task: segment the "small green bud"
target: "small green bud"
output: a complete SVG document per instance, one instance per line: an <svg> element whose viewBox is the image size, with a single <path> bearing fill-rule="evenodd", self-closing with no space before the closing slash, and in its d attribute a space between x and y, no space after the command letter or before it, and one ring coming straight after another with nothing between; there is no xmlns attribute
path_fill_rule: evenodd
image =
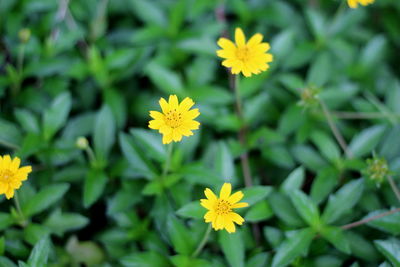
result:
<svg viewBox="0 0 400 267"><path fill-rule="evenodd" d="M24 28L20 30L18 34L19 38L22 43L27 43L29 41L31 34L31 33L30 29L26 28Z"/></svg>
<svg viewBox="0 0 400 267"><path fill-rule="evenodd" d="M76 147L80 149L84 150L88 148L89 144L88 140L84 137L78 137L76 141Z"/></svg>
<svg viewBox="0 0 400 267"><path fill-rule="evenodd" d="M317 106L319 102L318 95L320 91L319 89L313 86L309 86L311 87L304 88L301 93L300 98L301 96L301 101L298 103L302 106L306 108L312 108Z"/></svg>
<svg viewBox="0 0 400 267"><path fill-rule="evenodd" d="M380 158L375 155L374 154L373 158L366 159L367 167L364 172L367 178L368 178L379 185L380 185L391 172L390 173L389 167L386 160L382 157L383 158Z"/></svg>

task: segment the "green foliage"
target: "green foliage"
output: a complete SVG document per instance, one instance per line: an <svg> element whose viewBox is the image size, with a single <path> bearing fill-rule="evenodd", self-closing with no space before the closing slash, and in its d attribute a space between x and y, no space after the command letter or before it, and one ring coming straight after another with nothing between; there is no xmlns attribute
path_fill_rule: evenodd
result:
<svg viewBox="0 0 400 267"><path fill-rule="evenodd" d="M0 155L20 156L22 166L31 165L33 171L22 185L13 201L0 196L0 267L115 266L187 267L208 266L400 266L400 222L399 202L392 188L399 186L400 156L400 82L399 77L400 1L378 0L371 5L350 9L345 1L177 0L82 0L66 1L0 0ZM216 54L218 37L225 35L232 39L235 27L242 27L248 39L258 31L270 45L274 60L267 71L249 78L239 77L238 97L230 87L231 80ZM173 146L170 160L168 147L162 144L160 132L148 128L149 110L161 111L157 101L171 94L192 98L200 112L200 129ZM206 187L218 192L224 182L232 183L233 192L242 191L248 207L236 210L246 221L231 234L213 229L199 255L193 255L208 227L204 219L205 209L200 204ZM253 186L248 187L244 181L243 160L247 156ZM242 115L236 111L238 99L242 106ZM86 140L80 147L76 140Z"/></svg>

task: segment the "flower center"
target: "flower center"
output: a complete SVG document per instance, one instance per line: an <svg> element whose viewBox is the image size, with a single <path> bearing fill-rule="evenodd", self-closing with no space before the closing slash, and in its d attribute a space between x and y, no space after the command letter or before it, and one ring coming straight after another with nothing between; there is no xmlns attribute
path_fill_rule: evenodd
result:
<svg viewBox="0 0 400 267"><path fill-rule="evenodd" d="M174 110L170 110L166 115L165 113L165 118L166 124L172 128L178 128L182 123L182 114L175 109L172 109Z"/></svg>
<svg viewBox="0 0 400 267"><path fill-rule="evenodd" d="M247 46L241 46L243 47L238 47L236 51L236 56L239 60L243 61L247 61L249 57L249 48L248 50Z"/></svg>
<svg viewBox="0 0 400 267"><path fill-rule="evenodd" d="M1 170L0 173L0 181L6 182L10 179L12 179L14 175L14 173L8 169L4 169L6 170Z"/></svg>
<svg viewBox="0 0 400 267"><path fill-rule="evenodd" d="M225 215L231 212L231 203L226 200L220 199L216 205L216 206L215 210L218 215Z"/></svg>

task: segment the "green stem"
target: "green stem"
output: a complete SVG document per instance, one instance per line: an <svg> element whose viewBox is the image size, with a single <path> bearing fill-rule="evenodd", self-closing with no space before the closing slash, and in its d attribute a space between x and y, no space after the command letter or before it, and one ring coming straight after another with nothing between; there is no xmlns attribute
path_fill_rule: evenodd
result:
<svg viewBox="0 0 400 267"><path fill-rule="evenodd" d="M332 116L328 108L325 104L320 98L319 100L320 104L323 110L323 112L327 120L328 124L331 129L331 130L337 141L345 153L348 158L352 158L352 154L350 150L349 151L346 143L338 128L336 126L332 118Z"/></svg>
<svg viewBox="0 0 400 267"><path fill-rule="evenodd" d="M14 202L18 213L21 219L21 224L22 226L26 226L27 222L23 213L21 207L19 199L18 193L19 192L15 191L14 196Z"/></svg>
<svg viewBox="0 0 400 267"><path fill-rule="evenodd" d="M367 223L374 220L390 215L395 213L400 212L400 208L399 208L392 210L379 214L375 216L358 221L348 224L342 226L341 228L344 230L350 229Z"/></svg>
<svg viewBox="0 0 400 267"><path fill-rule="evenodd" d="M334 15L333 19L333 23L335 23L338 19L344 10L346 5L346 0L342 0L339 6Z"/></svg>
<svg viewBox="0 0 400 267"><path fill-rule="evenodd" d="M86 152L90 162L93 165L91 166L96 166L97 162L96 156L95 156L94 152L90 146L88 146L85 148L85 152Z"/></svg>
<svg viewBox="0 0 400 267"><path fill-rule="evenodd" d="M399 202L400 202L400 192L397 186L396 185L396 184L391 176L389 174L388 179L391 187Z"/></svg>
<svg viewBox="0 0 400 267"><path fill-rule="evenodd" d="M162 179L164 179L168 173L170 166L170 164L172 156L173 147L173 143L171 142L167 147L167 154L165 162L162 173Z"/></svg>
<svg viewBox="0 0 400 267"><path fill-rule="evenodd" d="M207 242L208 239L211 232L211 223L210 223L203 237L203 238L196 249L192 255L193 258L197 257L204 247Z"/></svg>
<svg viewBox="0 0 400 267"><path fill-rule="evenodd" d="M368 119L391 119L392 117L396 118L400 118L400 114L392 113L388 114L384 114L377 112L347 112L339 111L335 111L331 113L336 117L340 119L361 119L359 120Z"/></svg>

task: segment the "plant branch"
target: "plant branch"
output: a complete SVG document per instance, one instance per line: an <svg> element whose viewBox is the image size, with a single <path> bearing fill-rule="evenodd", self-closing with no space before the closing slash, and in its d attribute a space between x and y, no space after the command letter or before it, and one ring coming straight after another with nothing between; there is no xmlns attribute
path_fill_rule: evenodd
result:
<svg viewBox="0 0 400 267"><path fill-rule="evenodd" d="M202 250L206 244L208 239L211 232L211 222L208 226L206 231L204 235L202 240L200 242L198 246L192 255L193 258L197 257Z"/></svg>
<svg viewBox="0 0 400 267"><path fill-rule="evenodd" d="M361 220L348 224L342 226L340 227L344 230L347 230L367 223L374 220L390 215L395 213L400 212L400 208L399 208L388 211L374 216L372 217Z"/></svg>
<svg viewBox="0 0 400 267"><path fill-rule="evenodd" d="M353 155L352 155L351 151L348 150L348 147L344 139L339 130L336 126L332 118L332 116L328 108L325 104L320 98L319 101L323 110L324 114L331 129L331 130L342 149L345 153L348 158L352 158Z"/></svg>
<svg viewBox="0 0 400 267"><path fill-rule="evenodd" d="M391 187L399 202L400 202L400 192L396 184L391 176L389 174L388 179Z"/></svg>

